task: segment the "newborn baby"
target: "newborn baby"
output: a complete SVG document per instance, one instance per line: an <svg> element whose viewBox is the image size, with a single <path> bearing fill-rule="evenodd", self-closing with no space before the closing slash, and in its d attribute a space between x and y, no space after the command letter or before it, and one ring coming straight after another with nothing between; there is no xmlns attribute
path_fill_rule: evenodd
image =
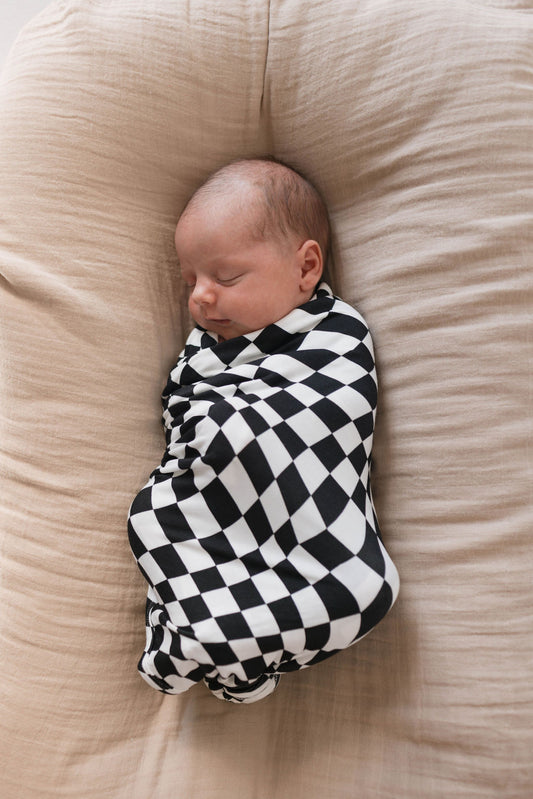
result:
<svg viewBox="0 0 533 799"><path fill-rule="evenodd" d="M182 276L188 288L190 312L196 324L169 378L163 397L166 449L162 460L131 505L128 524L130 545L148 585L145 649L138 666L143 677L155 688L175 695L203 680L216 697L234 702L254 702L273 692L281 674L310 666L347 647L369 632L388 612L399 592L399 576L381 540L370 489L370 463L377 393L372 341L361 314L332 294L322 276L329 245L329 220L323 201L307 180L284 164L270 160L238 161L219 170L195 193L178 221L175 240Z"/></svg>

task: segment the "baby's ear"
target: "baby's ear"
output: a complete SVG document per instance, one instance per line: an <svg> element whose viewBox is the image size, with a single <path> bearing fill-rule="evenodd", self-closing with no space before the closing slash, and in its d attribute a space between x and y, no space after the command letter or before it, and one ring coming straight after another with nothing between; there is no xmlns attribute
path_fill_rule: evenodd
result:
<svg viewBox="0 0 533 799"><path fill-rule="evenodd" d="M316 240L308 240L303 243L299 249L300 263L300 288L303 292L314 288L322 276L323 268L323 258L320 246Z"/></svg>

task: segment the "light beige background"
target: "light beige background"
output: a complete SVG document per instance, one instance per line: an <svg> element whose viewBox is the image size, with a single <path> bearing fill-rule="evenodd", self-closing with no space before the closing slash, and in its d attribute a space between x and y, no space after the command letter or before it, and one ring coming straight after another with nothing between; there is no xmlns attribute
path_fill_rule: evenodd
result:
<svg viewBox="0 0 533 799"><path fill-rule="evenodd" d="M531 578L531 393L533 205L533 14L530 2L443 0L91 0L59 0L25 30L0 77L0 712L0 757L3 799L477 799L530 799L533 780L533 584ZM338 285L343 295L362 310L374 335L381 386L374 464L375 497L386 543L403 579L399 601L385 621L357 646L306 672L287 677L269 700L245 708L223 705L198 686L182 697L164 697L146 686L134 669L142 647L145 588L127 546L125 520L129 503L162 453L159 394L187 330L172 244L173 226L189 192L215 167L233 157L271 150L308 172L329 200L335 232Z"/></svg>
<svg viewBox="0 0 533 799"><path fill-rule="evenodd" d="M2 0L0 7L0 68L2 67L8 55L9 51L24 25L47 6L49 0Z"/></svg>

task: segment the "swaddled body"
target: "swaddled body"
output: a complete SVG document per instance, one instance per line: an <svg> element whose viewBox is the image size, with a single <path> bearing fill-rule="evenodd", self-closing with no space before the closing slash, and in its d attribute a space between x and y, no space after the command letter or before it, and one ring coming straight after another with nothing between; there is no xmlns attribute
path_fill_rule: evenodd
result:
<svg viewBox="0 0 533 799"><path fill-rule="evenodd" d="M131 505L129 520L130 544L148 584L146 648L138 666L142 674L156 689L177 694L203 678L217 695L233 701L255 701L275 688L278 674L315 664L357 641L381 620L397 597L399 576L381 541L371 496L370 463L377 393L372 345L366 324L356 310L334 296L324 282L310 300L264 329L224 341L199 328L194 329L169 379L163 399L167 447L162 461Z"/></svg>
<svg viewBox="0 0 533 799"><path fill-rule="evenodd" d="M376 387L372 346L366 324L354 309L334 297L326 283L320 284L329 248L330 226L326 206L316 189L297 171L272 159L252 159L232 163L216 171L193 195L177 223L175 241L183 281L189 290L189 310L197 325L170 376L163 398L167 445L163 459L131 506L129 520L130 544L149 585L146 618L147 642L138 668L149 683L165 692L180 693L202 678L217 697L236 702L253 702L271 693L281 673L314 664L359 639L385 615L398 592L398 575L381 542L371 498L369 469L376 400Z"/></svg>

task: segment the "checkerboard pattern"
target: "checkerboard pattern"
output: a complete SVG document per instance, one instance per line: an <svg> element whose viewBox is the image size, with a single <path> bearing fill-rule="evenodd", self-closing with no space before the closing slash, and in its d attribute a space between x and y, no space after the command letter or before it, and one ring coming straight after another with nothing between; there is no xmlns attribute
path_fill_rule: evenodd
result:
<svg viewBox="0 0 533 799"><path fill-rule="evenodd" d="M177 694L203 679L216 696L232 701L256 701L275 689L280 674L315 664L360 639L385 616L398 594L398 573L382 543L371 497L370 462L377 393L372 345L368 328L357 311L331 294L328 285L322 283L314 298L272 326L219 344L209 332L195 328L171 374L163 396L166 449L161 463L133 501L129 516L129 541L139 567L147 581L146 646L138 667L143 677L156 689Z"/></svg>

